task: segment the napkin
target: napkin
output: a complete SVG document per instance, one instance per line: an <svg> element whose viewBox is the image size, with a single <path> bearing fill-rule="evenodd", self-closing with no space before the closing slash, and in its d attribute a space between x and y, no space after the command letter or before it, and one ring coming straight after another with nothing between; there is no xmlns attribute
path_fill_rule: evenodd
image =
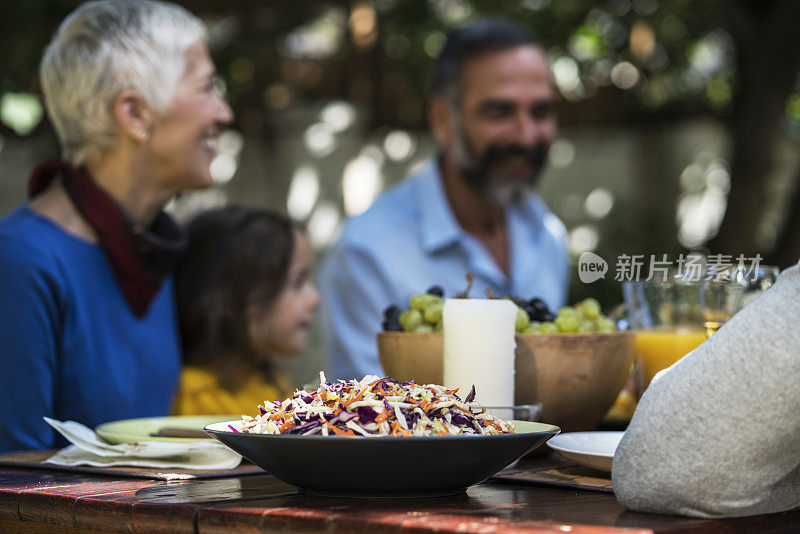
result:
<svg viewBox="0 0 800 534"><path fill-rule="evenodd" d="M189 442L143 441L111 445L101 440L94 431L84 425L74 421L62 422L44 416L45 421L73 444L56 453L44 462L65 466L78 466L85 465L97 467L122 466L193 469L198 470L220 470L236 468L241 461L241 456L221 443L205 442Z"/></svg>

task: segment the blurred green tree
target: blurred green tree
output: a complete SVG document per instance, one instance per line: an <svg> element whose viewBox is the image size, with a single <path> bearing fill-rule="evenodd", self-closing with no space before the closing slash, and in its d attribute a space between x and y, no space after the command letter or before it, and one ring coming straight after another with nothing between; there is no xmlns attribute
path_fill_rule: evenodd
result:
<svg viewBox="0 0 800 534"><path fill-rule="evenodd" d="M241 130L269 138L276 135L268 114L297 102L337 99L352 100L370 110L371 126L425 127L425 99L431 64L443 43L445 32L474 16L500 12L528 24L539 34L551 57L555 81L565 99L559 109L563 125L593 124L655 127L687 117L712 117L726 124L732 143L728 207L716 237L707 234L697 245L707 245L716 252L772 254L770 258L786 266L800 257L800 239L793 230L800 222L800 187L796 193L772 251L756 238L764 214L765 180L773 167L776 138L800 131L800 96L797 91L797 73L800 68L800 34L794 27L800 16L800 2L793 0L604 0L375 0L283 2L184 0L178 2L209 21L213 52ZM6 4L0 23L0 57L4 58L0 75L0 93L39 93L35 72L42 50L58 23L81 2L74 0L38 0ZM676 186L642 172L642 197L613 223L615 246L646 252L672 252L680 249L675 220ZM652 136L653 167L658 167L658 136ZM7 126L0 125L2 135L17 135Z"/></svg>

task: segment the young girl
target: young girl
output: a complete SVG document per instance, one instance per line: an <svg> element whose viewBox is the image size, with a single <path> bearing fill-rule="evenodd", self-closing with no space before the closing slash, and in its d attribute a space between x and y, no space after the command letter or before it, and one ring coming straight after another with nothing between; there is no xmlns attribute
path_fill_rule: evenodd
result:
<svg viewBox="0 0 800 534"><path fill-rule="evenodd" d="M184 354L184 365L179 388L173 406L173 413L179 415L212 414L249 414L266 400L281 400L291 392L286 379L273 366L270 359L274 354L295 355L304 349L312 319L319 302L319 295L311 280L312 256L307 239L301 228L284 216L267 210L237 206L231 206L202 213L188 225L189 247L179 267L176 280L178 313Z"/></svg>

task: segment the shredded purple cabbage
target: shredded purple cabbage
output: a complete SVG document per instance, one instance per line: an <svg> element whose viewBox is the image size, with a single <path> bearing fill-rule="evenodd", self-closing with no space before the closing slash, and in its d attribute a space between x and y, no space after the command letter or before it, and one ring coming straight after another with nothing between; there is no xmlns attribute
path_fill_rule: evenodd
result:
<svg viewBox="0 0 800 534"><path fill-rule="evenodd" d="M470 419L456 412L451 412L451 422L456 425L461 426L470 426Z"/></svg>
<svg viewBox="0 0 800 534"><path fill-rule="evenodd" d="M310 421L301 425L297 425L292 428L287 434L303 434L306 432L318 427L323 423L318 419L314 419Z"/></svg>
<svg viewBox="0 0 800 534"><path fill-rule="evenodd" d="M357 414L345 411L342 411L337 415L329 420L329 423L333 425L340 423L344 424L344 423L359 416Z"/></svg>
<svg viewBox="0 0 800 534"><path fill-rule="evenodd" d="M360 421L365 424L373 423L378 414L375 410L368 406L363 406L356 409Z"/></svg>
<svg viewBox="0 0 800 534"><path fill-rule="evenodd" d="M474 384L473 384L470 391L466 397L465 396L464 402L468 403L473 401L475 397L476 393Z"/></svg>

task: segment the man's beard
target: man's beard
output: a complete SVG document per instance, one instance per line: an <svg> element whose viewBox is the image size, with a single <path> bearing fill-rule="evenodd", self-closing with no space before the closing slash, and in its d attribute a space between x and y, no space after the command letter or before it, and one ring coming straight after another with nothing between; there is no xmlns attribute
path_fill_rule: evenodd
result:
<svg viewBox="0 0 800 534"><path fill-rule="evenodd" d="M477 192L504 207L520 203L536 185L546 161L549 146L542 141L529 149L516 144L501 145L497 144L489 145L480 155L465 136L463 130L459 129L456 150L454 156L459 169L466 183ZM521 170L528 168L527 176L511 176L502 166L510 164L513 168Z"/></svg>

